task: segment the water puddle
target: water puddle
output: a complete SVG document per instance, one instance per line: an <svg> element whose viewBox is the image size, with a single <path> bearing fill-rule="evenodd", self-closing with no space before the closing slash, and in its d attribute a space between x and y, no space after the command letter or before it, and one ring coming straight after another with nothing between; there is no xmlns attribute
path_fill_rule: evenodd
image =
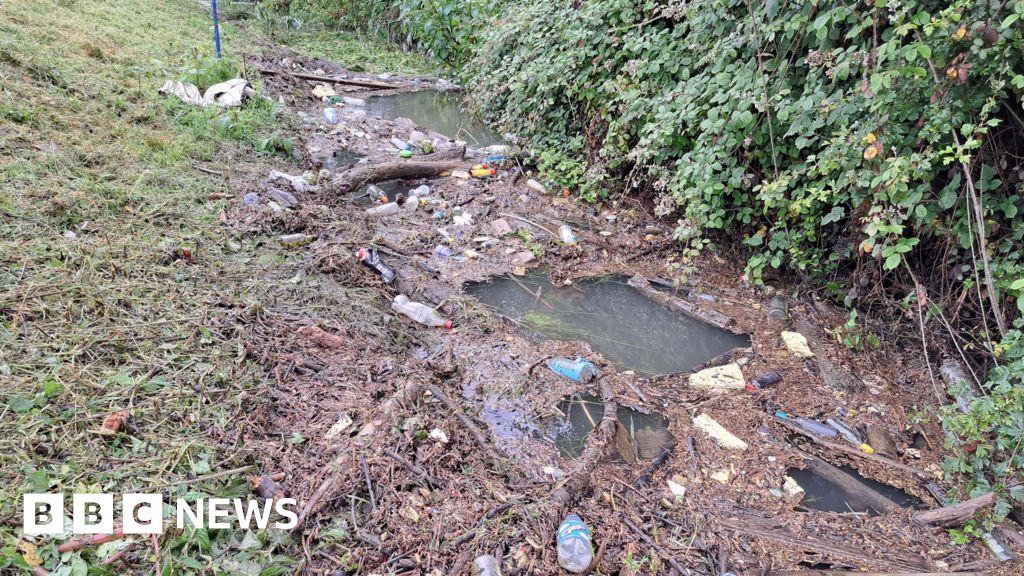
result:
<svg viewBox="0 0 1024 576"><path fill-rule="evenodd" d="M466 291L484 304L490 306L542 336L558 340L584 340L622 370L632 369L644 377L686 371L732 348L750 346L748 337L734 334L672 311L649 299L627 284L628 278L624 276L610 276L578 281L568 287L553 287L545 270L535 270L522 277L499 277L486 282L467 285Z"/></svg>
<svg viewBox="0 0 1024 576"><path fill-rule="evenodd" d="M354 167L362 159L366 156L350 149L340 149L331 154L325 154L314 158L315 161L319 161L322 168L332 171L343 170Z"/></svg>
<svg viewBox="0 0 1024 576"><path fill-rule="evenodd" d="M452 138L462 140L474 146L484 146L502 143L501 137L483 122L466 111L459 95L429 90L419 91L372 97L367 100L367 116L393 120L399 117L405 117L413 120L419 125Z"/></svg>
<svg viewBox="0 0 1024 576"><path fill-rule="evenodd" d="M787 474L806 491L800 506L821 511L845 513L857 512L875 516L883 514L887 501L902 508L918 508L923 505L920 500L902 490L861 476L856 470L848 466L832 469L828 474L817 471L814 467L806 469L790 469Z"/></svg>
<svg viewBox="0 0 1024 576"><path fill-rule="evenodd" d="M604 406L600 399L592 395L586 394L567 397L559 405L559 410L567 416L557 421L551 422L547 430L547 435L554 438L555 444L562 456L568 458L576 458L582 453L587 437L601 420L604 413ZM657 458L672 440L667 428L667 420L659 414L645 414L636 410L620 405L616 411L617 418L628 434L631 446L626 450L635 451L635 456L642 461ZM623 450L620 446L620 457Z"/></svg>
<svg viewBox="0 0 1024 576"><path fill-rule="evenodd" d="M410 191L423 184L430 186L430 180L391 180L377 183L374 185L381 189L387 196L389 201L395 201L398 195L401 194L408 197ZM376 203L380 201L376 196L370 197L368 187L363 187L357 194L353 194L351 198L358 203Z"/></svg>

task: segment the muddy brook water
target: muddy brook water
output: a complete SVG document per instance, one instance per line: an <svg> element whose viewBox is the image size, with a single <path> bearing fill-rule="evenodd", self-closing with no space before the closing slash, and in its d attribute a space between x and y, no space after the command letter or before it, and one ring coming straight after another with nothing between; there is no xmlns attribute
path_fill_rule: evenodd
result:
<svg viewBox="0 0 1024 576"><path fill-rule="evenodd" d="M559 410L566 415L565 419L551 423L547 430L548 435L554 437L554 443L563 457L574 458L580 455L585 446L586 439L603 417L604 406L600 399L589 394L568 397L559 404ZM658 457L666 446L671 443L671 438L667 430L667 420L657 413L647 414L619 405L616 411L617 418L626 430L640 460L650 460Z"/></svg>
<svg viewBox="0 0 1024 576"><path fill-rule="evenodd" d="M427 90L372 97L367 100L367 116L393 120L399 117L405 117L414 121L419 125L449 137L465 141L472 146L484 146L502 143L502 137L484 123L465 110L461 99L458 95Z"/></svg>
<svg viewBox="0 0 1024 576"><path fill-rule="evenodd" d="M467 292L482 302L545 337L560 340L583 340L615 364L619 370L635 370L638 374L649 376L685 371L735 347L749 346L749 339L712 326L672 311L649 299L628 285L626 276L612 276L577 281L568 287L553 287L545 270L536 270L523 277L501 277L466 287Z"/></svg>
<svg viewBox="0 0 1024 576"><path fill-rule="evenodd" d="M810 469L792 469L787 472L806 492L801 505L807 508L823 511L844 513L857 512L865 512L870 516L877 516L884 513L884 507L864 500L863 495L851 493L831 480L822 476ZM921 507L921 501L899 489L864 477L851 467L845 466L838 469L864 488L882 496L900 507Z"/></svg>

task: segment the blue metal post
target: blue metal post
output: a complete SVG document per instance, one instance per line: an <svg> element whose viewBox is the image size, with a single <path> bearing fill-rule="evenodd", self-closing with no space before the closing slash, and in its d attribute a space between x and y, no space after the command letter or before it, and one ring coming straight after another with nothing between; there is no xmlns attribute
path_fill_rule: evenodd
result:
<svg viewBox="0 0 1024 576"><path fill-rule="evenodd" d="M219 61L221 57L221 48L219 30L219 23L217 7L217 0L211 0L211 7L214 26L214 36L216 55Z"/></svg>

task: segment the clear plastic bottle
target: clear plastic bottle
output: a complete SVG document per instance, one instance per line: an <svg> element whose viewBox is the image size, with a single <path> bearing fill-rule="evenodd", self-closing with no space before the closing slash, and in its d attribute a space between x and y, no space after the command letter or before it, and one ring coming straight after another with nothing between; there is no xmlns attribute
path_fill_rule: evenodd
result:
<svg viewBox="0 0 1024 576"><path fill-rule="evenodd" d="M574 514L569 514L558 528L557 543L558 562L562 567L571 572L578 573L584 572L589 566L593 559L593 551L591 543L591 532L589 528L580 517Z"/></svg>
<svg viewBox="0 0 1024 576"><path fill-rule="evenodd" d="M410 318L422 325L433 327L443 327L450 328L451 322L447 321L436 312L432 307L416 302L410 301L404 294L399 294L394 299L392 303L393 310Z"/></svg>
<svg viewBox="0 0 1024 576"><path fill-rule="evenodd" d="M401 212L401 206L393 201L382 205L366 209L366 214L369 216L380 217L393 215Z"/></svg>

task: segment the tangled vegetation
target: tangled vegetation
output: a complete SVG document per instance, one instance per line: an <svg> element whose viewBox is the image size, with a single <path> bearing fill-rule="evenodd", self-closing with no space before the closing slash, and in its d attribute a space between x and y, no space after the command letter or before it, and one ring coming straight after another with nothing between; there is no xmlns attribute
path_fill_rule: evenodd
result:
<svg viewBox="0 0 1024 576"><path fill-rule="evenodd" d="M530 141L535 160L547 180L594 201L625 191L655 200L657 216L678 216L676 235L686 256L726 236L742 238L749 280L758 284L770 270L789 270L825 286L852 308L866 285L880 287L881 295L899 303L910 319L943 325L955 348L969 334L963 348L989 370L975 390L981 394L965 415L950 409L943 418L954 454L945 467L965 480L963 494L1007 487L1006 480L1020 474L1024 413L1020 406L1021 375L1020 312L1024 312L1024 218L1019 209L1024 173L1024 40L1024 2L883 0L852 3L643 0L596 0L581 2L525 2L511 9L499 1L397 0L293 0L290 5L364 14L365 21L345 20L351 27L389 21L411 45L418 46L463 79L486 117ZM1009 498L1004 498L996 516L1004 515Z"/></svg>

